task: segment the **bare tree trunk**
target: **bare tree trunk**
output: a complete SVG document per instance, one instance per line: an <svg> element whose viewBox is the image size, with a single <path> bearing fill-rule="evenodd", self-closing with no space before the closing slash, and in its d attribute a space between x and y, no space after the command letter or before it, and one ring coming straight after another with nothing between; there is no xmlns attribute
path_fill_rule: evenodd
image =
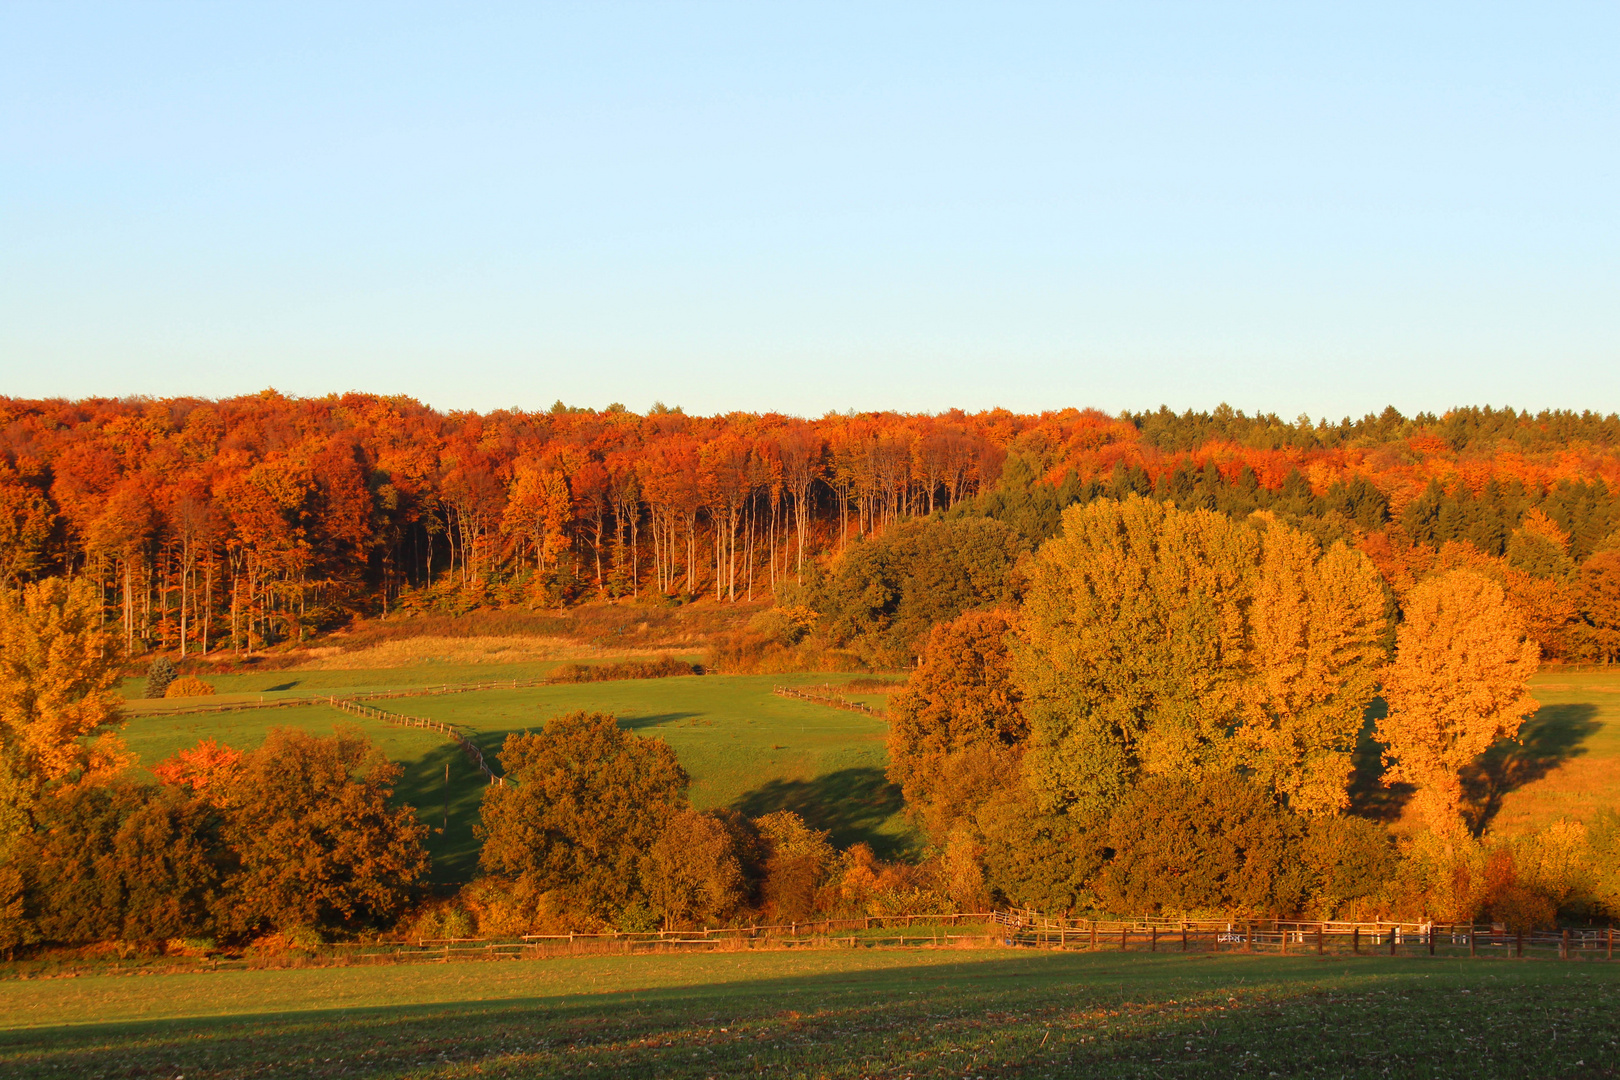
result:
<svg viewBox="0 0 1620 1080"><path fill-rule="evenodd" d="M209 634L212 612L212 600L211 593L214 562L213 553L210 551L205 570L205 585L204 610L201 622L202 654L206 656L209 650Z"/></svg>

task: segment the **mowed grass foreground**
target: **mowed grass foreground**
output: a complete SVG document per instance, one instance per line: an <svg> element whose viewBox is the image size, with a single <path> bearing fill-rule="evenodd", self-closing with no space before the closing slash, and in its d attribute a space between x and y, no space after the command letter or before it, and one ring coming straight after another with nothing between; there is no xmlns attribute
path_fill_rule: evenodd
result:
<svg viewBox="0 0 1620 1080"><path fill-rule="evenodd" d="M944 950L826 950L237 972L0 982L0 1073L10 1077L527 1077L904 1077L1057 1076L1609 1077L1620 1075L1620 1032L1612 1020L1620 1000L1620 967L1600 963L1165 956Z"/></svg>
<svg viewBox="0 0 1620 1080"><path fill-rule="evenodd" d="M432 697L406 697L373 702L386 710L461 725L493 761L508 733L542 727L547 718L578 709L610 712L628 729L667 740L692 778L690 797L699 808L732 806L754 817L779 809L793 809L817 827L829 829L841 846L865 840L883 855L899 855L917 843L897 791L885 779L887 725L882 719L773 695L774 684L826 682L827 676L735 676L714 675L487 690ZM132 715L122 726L121 736L147 767L205 737L242 749L256 748L273 726L293 726L324 733L341 723L357 723L387 755L405 768L396 796L436 830L428 839L438 882L467 881L476 872L477 848L473 833L486 780L454 745L436 733L356 718L329 706L310 705L181 716ZM378 680L377 673L322 672L311 674L339 694L344 683L381 690L397 684ZM426 685L438 680L400 674L397 686ZM305 673L285 672L277 685L293 682ZM488 667L481 677L516 677ZM278 692L295 694L313 689L300 684Z"/></svg>

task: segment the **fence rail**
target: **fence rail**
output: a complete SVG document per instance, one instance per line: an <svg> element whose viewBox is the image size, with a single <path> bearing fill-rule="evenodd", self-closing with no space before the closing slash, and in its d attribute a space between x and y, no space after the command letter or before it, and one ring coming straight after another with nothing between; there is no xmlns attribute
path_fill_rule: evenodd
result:
<svg viewBox="0 0 1620 1080"><path fill-rule="evenodd" d="M739 927L658 931L554 934L495 939L451 938L322 945L306 951L312 960L336 963L440 963L455 960L537 959L579 955L804 949L1029 947L1070 951L1288 955L1480 957L1612 961L1615 932L1607 927L1518 934L1486 926L1397 923L1134 919L1130 920L1076 920L1047 917L1042 927L1020 910L819 920Z"/></svg>
<svg viewBox="0 0 1620 1080"><path fill-rule="evenodd" d="M267 699L262 695L255 701L233 701L140 712L134 715L141 717L180 716L269 708L281 708L331 704L335 701L357 702L405 698L438 696L486 690L531 688L550 685L543 680L508 680L471 684L445 684L438 686L359 692L336 697L332 695L322 695Z"/></svg>
<svg viewBox="0 0 1620 1080"><path fill-rule="evenodd" d="M1615 931L1612 927L1512 933L1500 925L1286 920L1176 920L1154 917L1123 920L1077 920L1017 909L995 912L993 917L1012 943L1064 948L1164 951L1223 951L1370 955L1529 956L1553 954L1562 959L1614 959Z"/></svg>
<svg viewBox="0 0 1620 1080"><path fill-rule="evenodd" d="M349 699L333 697L327 698L327 704L352 715L378 720L393 726L422 728L436 731L448 737L457 744L478 769L482 771L491 784L505 786L504 778L490 768L481 749L454 726L440 721L390 712Z"/></svg>
<svg viewBox="0 0 1620 1080"><path fill-rule="evenodd" d="M773 691L776 695L810 702L837 709L857 712L881 719L885 714L862 702L856 701L832 692L830 683L817 687L774 686Z"/></svg>

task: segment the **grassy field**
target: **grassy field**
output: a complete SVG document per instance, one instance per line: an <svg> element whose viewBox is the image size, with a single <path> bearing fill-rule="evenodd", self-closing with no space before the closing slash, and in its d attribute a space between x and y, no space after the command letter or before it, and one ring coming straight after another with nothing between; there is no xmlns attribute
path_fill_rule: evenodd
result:
<svg viewBox="0 0 1620 1080"><path fill-rule="evenodd" d="M216 696L204 699L171 700L143 698L145 678L126 678L119 689L126 698L126 711L133 715L161 712L190 704L207 704L287 700L323 695L345 695L445 685L462 685L501 681L535 681L547 677L566 661L551 660L508 664L434 662L397 667L263 671L233 674L207 674L205 680L216 689ZM609 660L625 659L616 655Z"/></svg>
<svg viewBox="0 0 1620 1080"><path fill-rule="evenodd" d="M778 683L825 681L826 676L705 676L563 685L379 701L383 708L465 726L488 755L498 751L507 733L540 727L548 717L580 708L610 712L632 731L666 739L692 777L691 797L698 807L734 806L753 816L782 808L795 809L819 827L831 829L841 845L864 840L889 856L909 849L917 840L902 816L898 795L884 780L886 724L880 719L775 696L770 689ZM451 743L431 733L363 720L360 727L406 770L397 794L439 832L429 837L437 881L466 881L475 869L476 847L472 833L485 780ZM206 736L243 749L258 745L272 726L298 726L321 732L356 719L327 706L301 706L188 716L130 716L121 735L147 767ZM337 679L381 677L383 672L294 672L237 679L316 677L303 691L341 693ZM374 681L357 685L380 688L412 684Z"/></svg>
<svg viewBox="0 0 1620 1080"><path fill-rule="evenodd" d="M1472 775L1471 794L1494 831L1510 834L1539 826L1563 816L1588 821L1598 809L1620 809L1620 668L1613 672L1563 673L1555 669L1537 676L1531 689L1542 707L1521 731L1519 742L1500 745L1487 754Z"/></svg>
<svg viewBox="0 0 1620 1080"><path fill-rule="evenodd" d="M839 950L560 959L544 961L0 981L0 1072L9 1077L185 1077L189 1080L247 1076L458 1078L465 1077L1058 1077L1613 1077L1620 1074L1620 1036L1611 1020L1620 1004L1620 967L1602 963L1162 956L942 949L921 951Z"/></svg>
<svg viewBox="0 0 1620 1080"><path fill-rule="evenodd" d="M914 850L919 840L903 819L897 795L883 780L885 724L882 720L774 696L770 687L779 683L835 686L835 691L881 707L885 696L841 689L847 676L712 676L550 686L380 701L383 708L463 725L489 754L513 731L539 727L548 717L577 708L611 712L633 731L666 739L692 777L691 797L698 807L733 806L754 815L785 807L830 830L841 845L866 840L886 856ZM1552 672L1537 677L1534 692L1544 707L1526 726L1520 741L1495 748L1473 773L1469 788L1481 815L1496 832L1513 833L1565 816L1587 819L1599 809L1620 806L1620 674ZM430 839L437 881L466 881L476 867L473 830L484 780L448 741L427 733L368 721L360 725L405 771L398 795L437 830ZM544 677L555 663L517 664L427 664L403 669L286 671L214 677L224 700L291 697ZM207 736L244 749L257 745L271 726L298 726L321 731L354 719L326 706L303 706L184 717L143 715L139 702L124 727L124 737L147 766ZM1403 793L1377 787L1375 770L1363 786L1387 817L1398 817Z"/></svg>

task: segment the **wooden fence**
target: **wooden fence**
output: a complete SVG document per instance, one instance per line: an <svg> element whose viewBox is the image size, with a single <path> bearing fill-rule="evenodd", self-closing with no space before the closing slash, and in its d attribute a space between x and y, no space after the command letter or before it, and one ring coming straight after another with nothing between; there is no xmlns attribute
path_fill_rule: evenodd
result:
<svg viewBox="0 0 1620 1080"><path fill-rule="evenodd" d="M458 744L471 761L484 773L490 783L505 786L504 778L493 771L488 764L481 749L452 725L440 721L390 712L346 698L333 697L327 698L325 703L344 712L363 717L378 720L393 726L423 728L439 732Z"/></svg>
<svg viewBox="0 0 1620 1080"><path fill-rule="evenodd" d="M1003 929L1008 943L1091 950L1193 951L1297 954L1396 955L1528 957L1533 956L1613 960L1616 933L1612 927L1513 933L1498 925L1374 922L1273 920L1179 920L1153 917L1125 920L1077 920L1014 909L994 913L993 919Z"/></svg>
<svg viewBox="0 0 1620 1080"><path fill-rule="evenodd" d="M830 683L817 687L774 686L772 691L780 696L807 701L832 708L858 712L881 719L885 714L862 702L852 700L832 692Z"/></svg>
<svg viewBox="0 0 1620 1080"><path fill-rule="evenodd" d="M1109 920L1028 919L1029 912L997 911L821 920L756 926L665 931L552 934L496 939L454 938L321 945L306 951L311 961L331 963L448 962L454 960L536 959L585 955L817 949L1029 947L1073 951L1160 953L1221 953L1323 956L1490 957L1612 961L1615 931L1604 928L1516 934L1481 926L1373 923L1137 919Z"/></svg>
<svg viewBox="0 0 1620 1080"><path fill-rule="evenodd" d="M257 700L225 702L191 705L158 711L143 711L134 715L139 717L180 716L227 712L266 708L281 708L331 704L336 701L359 702L375 700L437 696L489 690L530 688L549 685L545 680L503 680L494 682L434 686L362 692L344 695L340 698L329 695L322 695L267 699L262 694Z"/></svg>

